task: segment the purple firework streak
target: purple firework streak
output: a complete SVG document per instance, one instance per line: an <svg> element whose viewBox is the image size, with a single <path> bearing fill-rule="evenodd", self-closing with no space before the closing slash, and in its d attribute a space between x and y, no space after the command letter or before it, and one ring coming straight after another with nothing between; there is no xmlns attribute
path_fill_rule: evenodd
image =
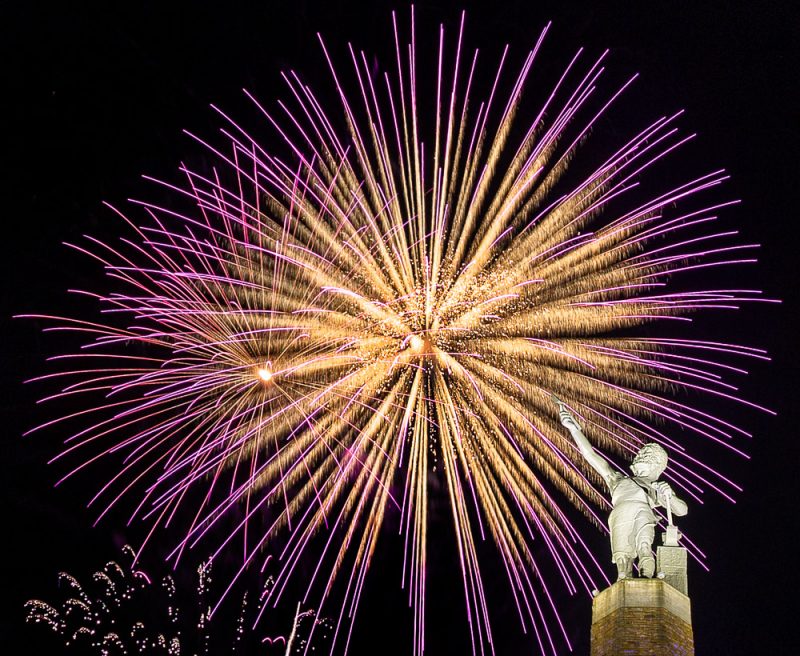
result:
<svg viewBox="0 0 800 656"><path fill-rule="evenodd" d="M114 210L129 226L128 235L111 244L89 237L75 248L101 262L113 291L87 294L101 307L96 321L39 315L56 330L77 331L88 341L75 353L54 358L68 368L38 378L64 380L61 391L46 399L68 398L78 409L38 427L73 426L58 457L77 462L64 478L102 462L115 468L91 502L101 517L125 498L131 518L149 526L143 545L167 528L179 534L170 557L176 563L202 541L213 559L241 548L241 562L227 589L250 568L278 567L265 606L280 604L300 562L313 563L301 601L322 610L338 589L332 652L347 650L365 579L387 514L396 514L404 541L401 581L413 610L414 654L423 653L430 479L440 479L451 512L474 653L495 651L477 543L495 544L524 630L532 633L542 652L555 654L568 637L550 589L590 592L605 576L563 501L604 531L602 481L587 466L561 427L549 396L556 394L582 422L588 438L620 466L645 442L656 441L671 451L670 483L698 504L709 491L730 499L741 488L699 456L716 448L746 457L739 444L748 432L685 399L718 399L771 412L740 397L728 377L747 373L737 361L769 359L759 348L680 336L671 328L706 310L737 310L742 303L773 302L756 289L692 288L705 269L749 264L756 245L739 243L736 232L717 227L717 214L738 201L708 200L729 177L719 169L641 197L643 182L692 137L678 130L679 112L642 123L627 142L599 154L589 173L570 183L572 162L592 159L585 151L594 127L636 78L604 90L606 52L592 60L580 49L534 111L521 118L524 90L549 28L513 72L507 46L487 77L479 73L478 53L463 46L464 16L453 47L440 27L433 84L421 82L413 16L408 38L393 20L396 59L384 72L351 46L352 78L347 82L320 38L339 101L330 106L292 71L282 75L289 93L270 110L248 93L280 147L269 150L222 112L221 147L195 137L215 163L207 172L181 166L181 183L152 180L175 197L168 207L133 200L139 219ZM689 540L691 553L702 563L704 554Z"/></svg>

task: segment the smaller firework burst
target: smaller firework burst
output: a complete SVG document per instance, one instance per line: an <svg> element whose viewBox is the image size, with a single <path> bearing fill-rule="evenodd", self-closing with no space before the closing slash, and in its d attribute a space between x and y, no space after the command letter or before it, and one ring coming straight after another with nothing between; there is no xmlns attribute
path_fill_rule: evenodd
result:
<svg viewBox="0 0 800 656"><path fill-rule="evenodd" d="M291 654L304 649L310 634L323 641L330 632L330 621L317 617L313 609L304 610L298 605L289 635L254 636L248 631L252 618L251 605L259 610L275 580L271 577L267 578L257 604L251 604L246 592L242 597L234 628L226 630L226 625L217 618L212 623L208 598L212 582L211 564L207 563L199 565L194 608L181 608L175 580L169 575L156 581L134 563L134 551L125 545L120 561L111 561L92 575L90 583L84 585L74 576L63 571L59 575L59 588L65 591L63 601L52 603L30 599L25 605L27 623L45 624L63 643L70 653L77 651L105 656L136 654L175 656L207 656L213 653L242 654L251 652L256 644L261 654Z"/></svg>

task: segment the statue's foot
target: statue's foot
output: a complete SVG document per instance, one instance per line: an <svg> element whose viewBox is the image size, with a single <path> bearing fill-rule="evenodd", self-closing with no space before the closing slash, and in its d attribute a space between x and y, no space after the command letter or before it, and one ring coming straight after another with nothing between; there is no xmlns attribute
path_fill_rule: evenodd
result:
<svg viewBox="0 0 800 656"><path fill-rule="evenodd" d="M617 567L618 575L617 580L622 580L631 577L632 569L632 559L624 556L620 556L615 559L615 563Z"/></svg>
<svg viewBox="0 0 800 656"><path fill-rule="evenodd" d="M650 578L654 577L655 569L655 559L651 557L647 557L645 558L640 558L639 563L639 568L641 573L643 577Z"/></svg>

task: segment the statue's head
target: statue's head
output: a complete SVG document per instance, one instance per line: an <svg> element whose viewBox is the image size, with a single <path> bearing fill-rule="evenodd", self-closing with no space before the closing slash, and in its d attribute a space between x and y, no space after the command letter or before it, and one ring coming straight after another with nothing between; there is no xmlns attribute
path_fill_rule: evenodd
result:
<svg viewBox="0 0 800 656"><path fill-rule="evenodd" d="M667 467L668 458L666 450L656 443L648 443L642 447L632 461L630 468L635 476L641 478L656 481Z"/></svg>

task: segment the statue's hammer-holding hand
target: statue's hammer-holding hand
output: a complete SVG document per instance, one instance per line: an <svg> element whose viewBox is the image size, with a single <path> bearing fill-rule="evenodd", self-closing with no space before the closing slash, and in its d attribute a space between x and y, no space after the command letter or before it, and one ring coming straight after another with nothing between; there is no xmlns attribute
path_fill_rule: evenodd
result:
<svg viewBox="0 0 800 656"><path fill-rule="evenodd" d="M656 494L658 500L660 504L666 506L669 501L672 497L673 493L671 486L665 481L658 481L652 484L652 487Z"/></svg>

